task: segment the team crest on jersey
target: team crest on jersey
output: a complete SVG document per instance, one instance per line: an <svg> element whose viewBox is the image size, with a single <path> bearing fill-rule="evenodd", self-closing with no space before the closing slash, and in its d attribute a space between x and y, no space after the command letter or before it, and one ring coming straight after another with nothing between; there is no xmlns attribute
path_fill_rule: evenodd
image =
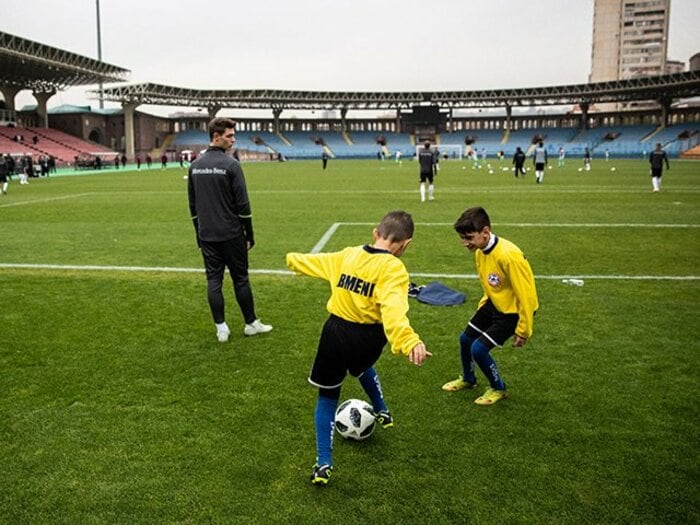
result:
<svg viewBox="0 0 700 525"><path fill-rule="evenodd" d="M488 282L492 287L496 287L500 285L501 283L501 278L498 274L494 273L490 273L488 276Z"/></svg>

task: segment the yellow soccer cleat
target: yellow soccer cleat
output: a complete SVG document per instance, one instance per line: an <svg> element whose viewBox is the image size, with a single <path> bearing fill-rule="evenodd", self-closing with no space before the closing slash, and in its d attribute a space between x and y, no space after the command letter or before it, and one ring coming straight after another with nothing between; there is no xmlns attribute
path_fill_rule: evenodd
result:
<svg viewBox="0 0 700 525"><path fill-rule="evenodd" d="M455 392L460 390L471 389L475 388L477 386L476 383L470 383L464 380L462 375L457 379L446 383L442 386L442 390L451 392Z"/></svg>
<svg viewBox="0 0 700 525"><path fill-rule="evenodd" d="M506 390L496 390L490 387L486 389L483 395L477 398L473 403L480 405L491 405L499 401L508 397L508 394Z"/></svg>

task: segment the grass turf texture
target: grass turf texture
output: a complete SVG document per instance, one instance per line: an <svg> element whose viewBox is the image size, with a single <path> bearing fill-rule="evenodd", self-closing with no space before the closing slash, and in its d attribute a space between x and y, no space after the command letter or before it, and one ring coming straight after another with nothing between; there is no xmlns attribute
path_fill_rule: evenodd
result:
<svg viewBox="0 0 700 525"><path fill-rule="evenodd" d="M258 243L251 253L251 268L283 270L286 251L309 251L333 223L375 223L388 209L408 209L418 223L415 239L404 258L410 272L472 275L474 262L450 226L465 207L483 204L491 215L495 231L522 247L537 274L541 306L532 340L523 350L506 347L495 352L512 397L491 408L472 404L481 389L448 395L439 386L459 373L457 339L481 293L473 277L439 279L469 296L464 306L440 309L411 301L410 319L435 356L420 369L386 351L378 365L388 403L398 423L361 443L335 442L336 473L329 487L318 489L307 482L314 456L313 411L317 392L305 382L325 313L328 286L321 281L284 275L251 275L258 314L276 327L272 334L245 339L229 281L226 286L228 320L233 330L229 344L218 344L208 310L203 273L0 268L0 466L0 523L309 523L350 520L355 523L697 523L699 498L697 346L700 163L673 161L660 194L652 194L646 161L595 161L591 172L578 173L579 162L570 158L565 168L548 170L543 185L535 185L532 170L523 181L499 170L491 175L459 161L442 162L434 202L419 204L416 162L332 161L324 173L319 162L245 165ZM200 268L201 264L189 218L183 170L172 169L32 180L28 187L11 182L9 194L0 198L0 263ZM341 225L323 249L333 250L370 241L371 225ZM547 226L553 224L657 224L689 225L693 227L609 226ZM686 276L691 280L628 280L606 276ZM364 397L356 381L348 380L341 398ZM583 288L562 285L560 276L586 276ZM413 277L421 285L432 279Z"/></svg>

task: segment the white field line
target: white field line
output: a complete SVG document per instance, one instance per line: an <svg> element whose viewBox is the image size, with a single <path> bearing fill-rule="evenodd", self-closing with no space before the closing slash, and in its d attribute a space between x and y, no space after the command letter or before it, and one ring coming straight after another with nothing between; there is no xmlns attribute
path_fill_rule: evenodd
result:
<svg viewBox="0 0 700 525"><path fill-rule="evenodd" d="M658 223L654 224L636 223L494 223L493 226L497 227L501 226L510 227L532 227L555 228L593 228L597 227L612 228L699 228L700 224L668 224ZM363 222L336 222L327 230L312 249L310 253L319 253L325 246L340 226L375 226L375 223ZM436 226L443 227L447 226L452 227L454 223L448 223L416 223L416 226Z"/></svg>
<svg viewBox="0 0 700 525"><path fill-rule="evenodd" d="M47 264L11 263L0 263L0 268L15 269L70 271L149 272L174 273L204 273L203 268L162 267L100 265L69 265ZM535 275L537 280L557 280L571 278L598 280L637 280L660 281L693 281L700 280L700 276L689 275L685 276L665 275L620 275L573 274L569 275ZM411 277L450 279L478 279L477 274L417 273L410 273ZM262 269L249 269L250 274L275 275L295 275L290 270Z"/></svg>
<svg viewBox="0 0 700 525"><path fill-rule="evenodd" d="M29 200L25 201L15 202L4 204L0 204L0 208L4 208L8 207L17 206L28 205L53 201L63 200L82 197L96 195L96 192L89 192L85 193L75 194L55 197L49 197L41 199Z"/></svg>
<svg viewBox="0 0 700 525"><path fill-rule="evenodd" d="M540 227L567 228L586 227L584 228L599 227L640 228L700 228L700 224L664 223L504 223L498 222L491 225L495 227L503 226L516 227ZM332 226L376 226L376 223L366 222L337 222ZM428 222L426 223L416 223L415 226L447 226L452 227L454 223L440 222Z"/></svg>
<svg viewBox="0 0 700 525"><path fill-rule="evenodd" d="M307 194L311 195L358 194L389 194L393 195L404 194L417 194L417 190L378 190L369 188L361 190L273 190L249 189L248 194L297 194L302 195ZM643 189L632 189L628 187L582 188L572 189L546 189L546 194L606 194L613 193L636 194L651 194L651 190ZM471 187L467 188L449 188L439 189L439 193L450 194L484 194L543 193L539 187L524 188L481 189ZM700 192L700 188L687 186L689 187L664 187L663 193L672 193L695 194Z"/></svg>
<svg viewBox="0 0 700 525"><path fill-rule="evenodd" d="M330 239L335 232L342 223L335 222L331 225L329 229L325 232L321 238L312 249L310 253L319 253Z"/></svg>

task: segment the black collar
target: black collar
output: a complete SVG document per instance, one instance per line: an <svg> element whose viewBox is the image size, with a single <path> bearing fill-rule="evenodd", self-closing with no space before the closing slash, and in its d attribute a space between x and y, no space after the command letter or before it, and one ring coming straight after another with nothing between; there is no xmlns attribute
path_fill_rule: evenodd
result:
<svg viewBox="0 0 700 525"><path fill-rule="evenodd" d="M494 242L492 246L486 250L483 250L483 253L487 255L491 253L495 248L497 245L499 241L499 237L495 235L494 236Z"/></svg>
<svg viewBox="0 0 700 525"><path fill-rule="evenodd" d="M383 249L376 248L372 246L368 245L364 245L363 248L367 253L374 254L378 254L382 253L391 254L391 252L387 250Z"/></svg>

